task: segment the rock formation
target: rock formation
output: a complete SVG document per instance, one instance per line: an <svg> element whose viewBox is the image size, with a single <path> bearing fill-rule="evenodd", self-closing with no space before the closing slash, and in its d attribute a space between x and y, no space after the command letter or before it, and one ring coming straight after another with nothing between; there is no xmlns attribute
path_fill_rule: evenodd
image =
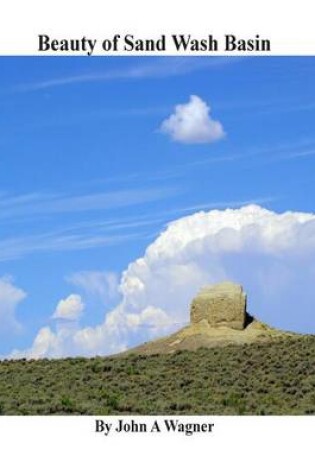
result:
<svg viewBox="0 0 315 475"><path fill-rule="evenodd" d="M230 282L224 282L215 285L203 287L192 301L190 311L190 324L179 331L167 337L158 339L144 344L126 352L130 353L151 354L164 353L173 353L179 350L195 350L200 347L209 347L224 346L230 344L243 344L269 340L281 337L293 337L297 335L295 334L274 329L251 316L246 309L247 297L241 285Z"/></svg>
<svg viewBox="0 0 315 475"><path fill-rule="evenodd" d="M243 291L242 286L231 282L224 282L216 285L204 287L193 300L191 305L190 318L191 324L195 324L205 319L212 327L216 328L224 326L239 330L243 330L246 326L246 295Z"/></svg>

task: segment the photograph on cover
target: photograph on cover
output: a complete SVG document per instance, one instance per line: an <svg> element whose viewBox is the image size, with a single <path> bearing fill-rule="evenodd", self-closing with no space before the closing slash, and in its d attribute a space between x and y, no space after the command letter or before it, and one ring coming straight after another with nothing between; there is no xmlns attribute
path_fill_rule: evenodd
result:
<svg viewBox="0 0 315 475"><path fill-rule="evenodd" d="M0 57L0 100L1 107L0 242L0 415L135 415L172 414L195 415L310 415L315 413L315 212L314 162L315 156L315 62L313 57Z"/></svg>

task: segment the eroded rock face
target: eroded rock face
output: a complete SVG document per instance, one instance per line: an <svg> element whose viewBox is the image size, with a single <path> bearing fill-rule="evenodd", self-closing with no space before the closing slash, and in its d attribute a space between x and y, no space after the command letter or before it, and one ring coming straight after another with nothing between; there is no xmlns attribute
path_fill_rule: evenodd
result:
<svg viewBox="0 0 315 475"><path fill-rule="evenodd" d="M204 287L194 299L191 304L190 319L192 325L205 319L213 328L226 327L241 331L245 328L247 319L246 306L246 295L241 285L230 282L224 282L216 285Z"/></svg>

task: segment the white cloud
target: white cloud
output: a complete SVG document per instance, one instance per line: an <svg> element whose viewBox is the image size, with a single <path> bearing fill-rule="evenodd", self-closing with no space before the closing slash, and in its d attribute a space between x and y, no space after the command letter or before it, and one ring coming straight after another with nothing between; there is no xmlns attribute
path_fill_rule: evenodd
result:
<svg viewBox="0 0 315 475"><path fill-rule="evenodd" d="M95 296L98 296L103 302L107 302L112 299L116 297L118 293L118 275L112 272L92 271L81 271L73 274L67 277L66 280L71 283L81 288L86 292Z"/></svg>
<svg viewBox="0 0 315 475"><path fill-rule="evenodd" d="M268 323L281 328L315 333L314 309L315 305L314 281L315 275L315 215L295 212L277 213L252 205L237 209L229 209L222 211L199 212L170 223L167 228L146 250L143 256L131 263L123 273L120 284L121 301L105 318L104 322L95 327L73 329L71 333L62 333L60 329L52 333L46 329L44 334L47 345L44 355L51 356L73 354L93 355L114 353L147 340L170 333L189 322L189 303L201 286L225 279L231 279L242 283L249 295L249 310ZM31 348L22 354L29 356L38 354L38 345L43 341L42 329Z"/></svg>
<svg viewBox="0 0 315 475"><path fill-rule="evenodd" d="M26 297L26 293L21 289L13 285L11 277L2 277L0 280L0 333L4 333L12 331L16 331L20 329L20 325L16 319L16 309L19 303Z"/></svg>
<svg viewBox="0 0 315 475"><path fill-rule="evenodd" d="M199 97L195 95L191 95L188 103L184 104L180 104L175 107L175 112L168 118L163 121L160 128L161 131L169 135L175 141L189 144L190 143L210 143L222 139L225 135L222 124L218 121L212 119L210 115L210 106Z"/></svg>
<svg viewBox="0 0 315 475"><path fill-rule="evenodd" d="M46 327L41 328L35 338L31 348L25 351L14 350L9 357L16 359L25 357L31 359L35 359L47 357L52 357L57 358L66 356L72 353L73 349L73 337L75 334L75 328L64 326L58 326L57 330L53 331L50 327L46 326Z"/></svg>
<svg viewBox="0 0 315 475"><path fill-rule="evenodd" d="M166 186L152 186L145 188L127 188L105 192L76 195L38 193L34 193L22 195L0 197L0 218L1 220L21 217L31 219L38 215L46 216L52 214L74 213L87 212L101 210L110 210L144 204L169 198L177 194L179 190L177 188Z"/></svg>
<svg viewBox="0 0 315 475"><path fill-rule="evenodd" d="M84 310L84 304L80 295L76 294L71 294L66 298L60 300L57 305L54 313L52 317L53 319L57 319L67 321L75 321L79 319L82 314Z"/></svg>
<svg viewBox="0 0 315 475"><path fill-rule="evenodd" d="M143 79L175 76L179 75L188 74L198 70L221 67L226 65L230 65L245 59L240 57L229 57L205 57L201 58L185 57L157 58L124 69L112 70L101 72L82 74L49 79L37 83L21 84L13 88L14 91L27 92L64 86L79 83L84 83L113 81L119 79L135 79L139 80Z"/></svg>
<svg viewBox="0 0 315 475"><path fill-rule="evenodd" d="M0 231L0 262L19 258L25 255L42 252L58 252L66 250L76 250L115 245L124 241L141 238L145 232L145 227L151 224L149 219L132 220L131 218L99 220L72 221L77 214L99 210L112 210L120 208L135 206L166 199L181 193L179 187L162 186L158 187L152 186L141 190L139 187L108 192L77 195L35 193L23 195L9 196L0 194L0 226L6 229L10 229L7 220L14 224L21 217L30 224L40 216L69 213L72 217L65 226L53 227L49 230L37 233L25 234L19 234L15 229L14 234L2 237Z"/></svg>

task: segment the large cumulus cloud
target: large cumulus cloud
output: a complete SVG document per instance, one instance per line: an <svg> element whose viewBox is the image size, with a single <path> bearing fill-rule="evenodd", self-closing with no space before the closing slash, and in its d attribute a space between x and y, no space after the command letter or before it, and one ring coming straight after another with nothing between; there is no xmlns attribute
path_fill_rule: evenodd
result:
<svg viewBox="0 0 315 475"><path fill-rule="evenodd" d="M315 272L315 214L288 212L280 214L253 205L237 209L229 209L222 211L199 212L172 222L146 250L143 256L130 264L122 275L119 287L121 298L120 303L106 315L103 323L96 327L75 329L71 335L67 334L67 344L63 347L63 335L60 329L55 333L46 329L40 333L40 353L38 349L38 335L32 348L24 352L15 352L14 356L62 356L66 354L83 354L87 355L115 353L133 345L175 330L186 324L189 319L189 304L199 287L225 279L231 279L242 283L249 295L249 310L274 326L305 332L315 332L315 293L313 287Z"/></svg>

